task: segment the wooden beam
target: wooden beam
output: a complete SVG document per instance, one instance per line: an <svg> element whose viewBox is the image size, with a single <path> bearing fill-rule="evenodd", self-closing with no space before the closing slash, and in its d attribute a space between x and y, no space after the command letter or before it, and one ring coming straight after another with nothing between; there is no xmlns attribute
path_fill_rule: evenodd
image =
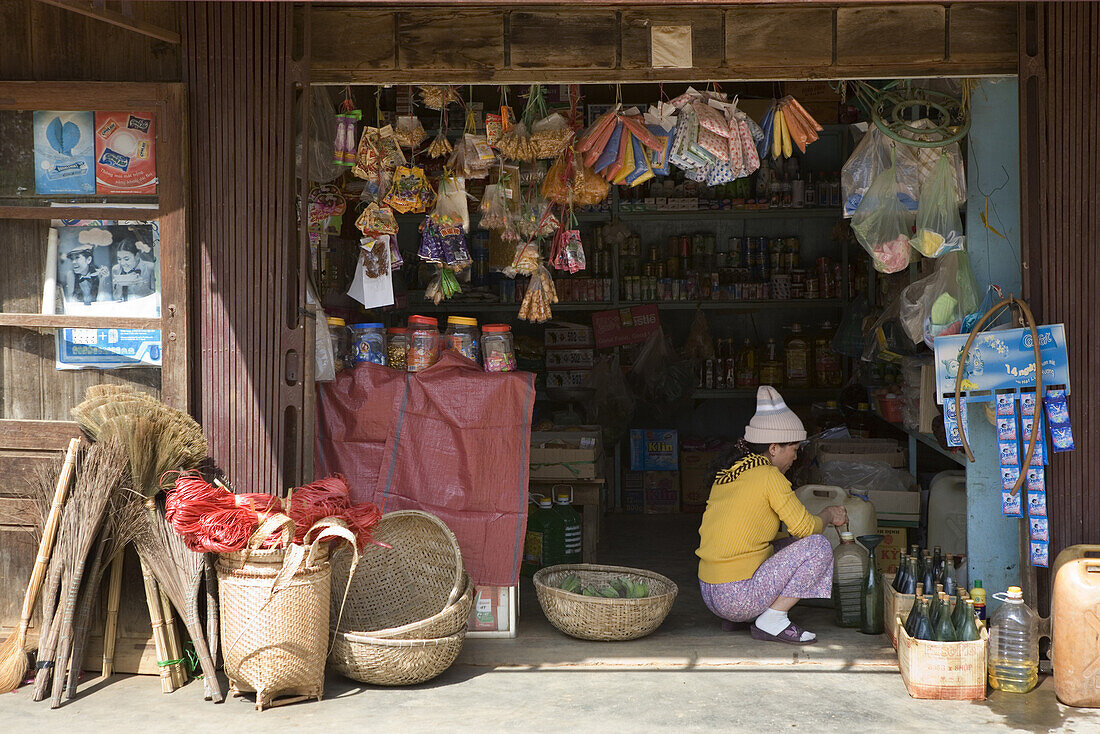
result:
<svg viewBox="0 0 1100 734"><path fill-rule="evenodd" d="M178 46L181 42L180 34L152 23L140 20L118 11L98 6L90 0L37 0L37 2L53 6L91 18Z"/></svg>
<svg viewBox="0 0 1100 734"><path fill-rule="evenodd" d="M43 328L108 328L131 329L162 329L162 318L95 316L55 315L12 313L0 313L0 327Z"/></svg>
<svg viewBox="0 0 1100 734"><path fill-rule="evenodd" d="M75 422L63 421L0 420L0 450L29 450L37 452L63 451L70 439L82 436L79 425Z"/></svg>
<svg viewBox="0 0 1100 734"><path fill-rule="evenodd" d="M14 206L0 205L0 219L41 220L63 219L82 220L114 220L153 221L161 216L160 208L145 208L125 205L114 207L115 206L90 204L86 206ZM56 198L63 198L62 194Z"/></svg>

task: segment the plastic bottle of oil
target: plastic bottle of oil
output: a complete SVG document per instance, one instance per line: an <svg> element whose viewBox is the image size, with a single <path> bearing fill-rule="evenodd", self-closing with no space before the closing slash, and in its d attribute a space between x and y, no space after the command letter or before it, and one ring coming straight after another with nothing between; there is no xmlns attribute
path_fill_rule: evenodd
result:
<svg viewBox="0 0 1100 734"><path fill-rule="evenodd" d="M537 499L538 507L530 512L526 531L521 569L524 575L530 576L543 567L564 562L565 521L554 512L551 498L539 495Z"/></svg>
<svg viewBox="0 0 1100 734"><path fill-rule="evenodd" d="M804 336L801 325L797 322L790 325L791 336L786 341L784 354L785 364L785 386L789 388L805 388L810 386L811 368L810 345Z"/></svg>
<svg viewBox="0 0 1100 734"><path fill-rule="evenodd" d="M582 528L580 515L572 508L573 492L572 487L568 485L559 485L554 487L555 497L555 503L554 512L562 521L564 525L564 543L562 563L577 564L582 563Z"/></svg>
<svg viewBox="0 0 1100 734"><path fill-rule="evenodd" d="M777 344L773 338L769 338L764 348L763 360L760 367L760 383L777 387L783 386L784 363L779 359L779 352Z"/></svg>
<svg viewBox="0 0 1100 734"><path fill-rule="evenodd" d="M755 349L750 339L746 338L743 345L736 353L734 374L735 378L735 387L740 388L751 388L760 385L760 370Z"/></svg>
<svg viewBox="0 0 1100 734"><path fill-rule="evenodd" d="M1038 681L1038 616L1024 602L1020 587L1010 587L1006 594L995 594L994 598L1004 602L990 620L988 664L988 674L990 686L995 689L1015 693L1026 693L1035 687Z"/></svg>

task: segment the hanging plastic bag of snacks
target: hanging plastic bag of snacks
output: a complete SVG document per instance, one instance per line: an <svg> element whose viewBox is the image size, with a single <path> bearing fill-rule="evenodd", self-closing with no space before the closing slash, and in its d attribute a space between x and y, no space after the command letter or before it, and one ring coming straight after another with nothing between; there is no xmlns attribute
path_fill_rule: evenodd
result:
<svg viewBox="0 0 1100 734"><path fill-rule="evenodd" d="M389 258L390 247L388 234L377 237L364 237L360 242L360 247L362 254L360 261L362 268L368 278L376 278L387 274L392 271Z"/></svg>
<svg viewBox="0 0 1100 734"><path fill-rule="evenodd" d="M601 115L578 137L576 148L577 152L583 155L585 165L590 166L599 171L598 161L612 142L612 138L617 129L621 133L621 124L618 118L618 105L616 107ZM613 144L617 150L617 137Z"/></svg>
<svg viewBox="0 0 1100 734"><path fill-rule="evenodd" d="M547 200L566 204L570 193L570 172L568 162L575 155L573 151L567 150L555 159L548 170L540 188L541 195Z"/></svg>
<svg viewBox="0 0 1100 734"><path fill-rule="evenodd" d="M544 266L540 264L532 276L518 314L518 318L534 323L544 323L552 318L551 305L558 302L556 291L552 275Z"/></svg>
<svg viewBox="0 0 1100 734"><path fill-rule="evenodd" d="M551 263L556 269L574 273L584 270L586 266L586 260L579 230L570 230L560 229L555 236L552 248Z"/></svg>
<svg viewBox="0 0 1100 734"><path fill-rule="evenodd" d="M394 179L390 189L383 201L395 210L401 213L423 213L435 202L435 194L422 169L418 167L403 167L398 168L394 175Z"/></svg>
<svg viewBox="0 0 1100 734"><path fill-rule="evenodd" d="M458 225L465 231L470 231L470 221L467 196L464 178L444 175L440 180L435 207L432 212L432 217L438 222Z"/></svg>
<svg viewBox="0 0 1100 734"><path fill-rule="evenodd" d="M568 145L574 134L564 117L558 113L553 113L534 122L531 127L531 138L535 153L535 157L539 159L552 159L559 155Z"/></svg>
<svg viewBox="0 0 1100 734"><path fill-rule="evenodd" d="M431 300L435 305L439 305L442 301L448 299L462 291L454 272L449 268L441 266L425 290L425 297ZM410 366L412 363L412 358L410 354Z"/></svg>
<svg viewBox="0 0 1100 734"><path fill-rule="evenodd" d="M370 202L364 209L356 221L356 226L364 235L381 234L396 235L398 231L398 226L392 210L388 207L380 206L374 202Z"/></svg>
<svg viewBox="0 0 1100 734"><path fill-rule="evenodd" d="M933 173L921 188L917 219L916 233L911 242L913 248L926 257L936 258L952 251L962 250L965 245L965 236L959 211L954 172L947 154L941 154Z"/></svg>
<svg viewBox="0 0 1100 734"><path fill-rule="evenodd" d="M479 225L480 229L493 230L503 230L508 226L510 219L507 205L505 188L503 184L488 184L486 188L480 206L481 215Z"/></svg>
<svg viewBox="0 0 1100 734"><path fill-rule="evenodd" d="M611 188L609 183L599 176L591 167L583 165L580 156L577 156L572 177L571 188L572 203L577 206L594 206L604 201L610 193Z"/></svg>
<svg viewBox="0 0 1100 734"><path fill-rule="evenodd" d="M540 196L524 202L515 220L516 231L525 239L550 236L554 234L559 228L559 220L552 210L550 203Z"/></svg>
<svg viewBox="0 0 1100 734"><path fill-rule="evenodd" d="M454 224L438 224L438 234L441 239L442 247L443 263L454 271L458 272L470 266L472 261L465 240L465 235L461 227Z"/></svg>
<svg viewBox="0 0 1100 734"><path fill-rule="evenodd" d="M867 191L853 217L851 227L861 245L871 256L876 270L885 273L899 272L908 266L910 259L910 213L897 197L896 166L892 163L890 167L880 173Z"/></svg>
<svg viewBox="0 0 1100 734"><path fill-rule="evenodd" d="M400 270L404 264L403 258L397 243L397 239L396 235L385 235L389 242L390 258L390 267L391 273Z"/></svg>
<svg viewBox="0 0 1100 734"><path fill-rule="evenodd" d="M454 89L448 86L440 85L421 85L419 88L419 94L421 102L425 107L435 110L442 110L447 106L451 104L459 104L461 101Z"/></svg>
<svg viewBox="0 0 1100 734"><path fill-rule="evenodd" d="M420 120L414 116L400 116L394 128L394 138L402 148L414 149L427 139L427 134Z"/></svg>
<svg viewBox="0 0 1100 734"><path fill-rule="evenodd" d="M344 102L344 109L336 115L336 132L333 149L333 163L342 166L354 166L357 156L356 138L355 134L358 123L362 116L361 110L351 109L349 99Z"/></svg>
<svg viewBox="0 0 1100 734"><path fill-rule="evenodd" d="M528 129L523 121L517 123L500 137L495 146L503 158L516 161L530 161L535 159L535 152Z"/></svg>
<svg viewBox="0 0 1100 734"><path fill-rule="evenodd" d="M447 136L447 116L445 110L440 114L440 128L438 133L429 146L427 152L430 158L442 158L451 154L454 149Z"/></svg>

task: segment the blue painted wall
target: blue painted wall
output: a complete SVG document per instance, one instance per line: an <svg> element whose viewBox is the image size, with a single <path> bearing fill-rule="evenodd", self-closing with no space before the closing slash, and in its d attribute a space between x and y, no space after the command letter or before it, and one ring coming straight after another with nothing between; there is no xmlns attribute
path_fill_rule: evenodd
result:
<svg viewBox="0 0 1100 734"><path fill-rule="evenodd" d="M973 270L981 289L990 283L999 284L1006 295L1021 292L1020 232L1020 174L1018 136L1018 84L1015 77L985 81L972 95L972 128L970 132L967 179L968 191L966 226ZM969 579L982 579L988 594L989 611L999 605L991 595L1020 583L1018 540L1018 520L1004 518L1001 513L999 468L993 427L974 406L970 411L970 439L976 462L969 465L967 474L968 562ZM993 233L982 223L981 214L987 210L989 224L1005 237Z"/></svg>

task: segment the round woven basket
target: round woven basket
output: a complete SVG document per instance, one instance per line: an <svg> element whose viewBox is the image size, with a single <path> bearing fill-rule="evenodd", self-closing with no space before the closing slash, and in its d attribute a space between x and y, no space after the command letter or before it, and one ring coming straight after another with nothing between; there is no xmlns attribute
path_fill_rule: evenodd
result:
<svg viewBox="0 0 1100 734"><path fill-rule="evenodd" d="M358 681L375 685L390 686L403 686L419 684L435 678L451 666L461 651L466 632L464 628L452 635L435 639L396 639L380 638L348 632L337 633L329 659L332 666L343 675Z"/></svg>
<svg viewBox="0 0 1100 734"><path fill-rule="evenodd" d="M608 641L631 640L649 635L659 627L669 613L678 592L676 584L666 577L650 571L625 567L585 564L569 564L552 566L538 571L533 579L539 601L546 617L557 629L577 639ZM557 588L562 580L570 574L578 576L582 587L591 584L600 586L620 577L647 584L650 596L640 599L590 597Z"/></svg>
<svg viewBox="0 0 1100 734"><path fill-rule="evenodd" d="M256 692L256 708L262 709L273 704L277 697L321 698L323 694L325 661L328 643L330 571L327 546L320 546L313 564L304 564L272 595L271 590L282 568L286 551L282 549L258 550L220 555L216 564L220 598L221 636L225 670L233 693Z"/></svg>
<svg viewBox="0 0 1100 734"><path fill-rule="evenodd" d="M470 582L469 575L464 575L465 590L460 598L438 613L428 618L402 626L378 630L362 630L350 629L347 624L341 622L339 631L372 637L394 639L431 639L451 636L466 627L473 604L475 586ZM336 624L336 613L334 609L331 618L331 623Z"/></svg>
<svg viewBox="0 0 1100 734"><path fill-rule="evenodd" d="M408 626L431 621L459 600L467 586L460 548L454 535L441 520L425 512L411 510L392 512L382 517L373 533L373 539L390 547L369 546L362 552L345 601L351 554L342 548L334 552L332 559L331 621L340 630L385 637L409 633ZM428 637L422 630L413 637ZM446 634L458 631L456 627Z"/></svg>

